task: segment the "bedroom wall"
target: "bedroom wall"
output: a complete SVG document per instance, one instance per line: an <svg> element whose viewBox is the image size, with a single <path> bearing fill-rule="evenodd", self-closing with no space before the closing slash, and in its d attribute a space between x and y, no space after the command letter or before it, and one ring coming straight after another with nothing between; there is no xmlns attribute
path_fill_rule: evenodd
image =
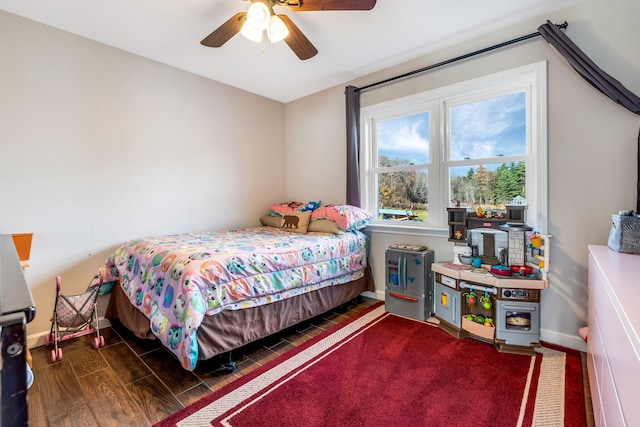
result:
<svg viewBox="0 0 640 427"><path fill-rule="evenodd" d="M532 40L455 64L362 94L361 102L363 106L539 61L548 61L548 157L549 177L548 200L549 209L548 232L552 234L550 288L543 292L541 338L546 341L582 350L586 348L576 331L587 322L587 244L606 245L610 224L610 214L622 209L635 209L637 165L636 155L640 118L615 104L588 85L541 37ZM640 15L640 4L635 0L602 1L586 0L576 5L485 36L351 82L358 87L436 63L533 32L548 19L556 23L568 21L567 35L598 64L636 94L640 94L640 59L637 48L638 30L636 17ZM300 155L287 160L287 198L312 199L319 194L330 200L344 202L345 196L343 168L346 161L345 147L344 86L339 86L286 105L287 152ZM371 258L378 298L384 298L384 250L389 244L399 242L422 243L435 249L438 261L451 260L452 244L441 238L391 234L372 232ZM307 162L304 174L300 168L305 150L332 152L331 161Z"/></svg>
<svg viewBox="0 0 640 427"><path fill-rule="evenodd" d="M11 15L0 11L0 201L0 234L34 232L30 263L25 273L37 307L36 319L27 326L31 342L49 329L55 294L55 275L62 275L64 294L82 293L101 264L120 243L139 236L222 229L256 224L268 205L284 198L284 105L146 59Z"/></svg>

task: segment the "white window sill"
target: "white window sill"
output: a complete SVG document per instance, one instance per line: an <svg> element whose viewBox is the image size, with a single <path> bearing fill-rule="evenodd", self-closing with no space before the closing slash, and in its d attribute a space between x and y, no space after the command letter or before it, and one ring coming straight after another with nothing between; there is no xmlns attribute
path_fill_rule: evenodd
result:
<svg viewBox="0 0 640 427"><path fill-rule="evenodd" d="M423 226L417 226L405 221L390 221L388 222L376 222L368 224L365 230L369 232L397 234L420 236L439 237L448 238L448 228L430 228Z"/></svg>

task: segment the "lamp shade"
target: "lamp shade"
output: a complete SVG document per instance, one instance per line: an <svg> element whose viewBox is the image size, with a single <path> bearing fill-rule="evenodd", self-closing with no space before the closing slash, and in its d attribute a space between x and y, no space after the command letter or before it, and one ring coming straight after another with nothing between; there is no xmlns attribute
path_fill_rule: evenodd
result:
<svg viewBox="0 0 640 427"><path fill-rule="evenodd" d="M255 1L250 7L247 13L247 20L246 22L255 28L262 31L266 29L269 26L271 13L270 13L269 9L265 3L259 1Z"/></svg>
<svg viewBox="0 0 640 427"><path fill-rule="evenodd" d="M259 43L262 41L264 31L257 29L250 24L247 20L241 27L241 34L250 40Z"/></svg>
<svg viewBox="0 0 640 427"><path fill-rule="evenodd" d="M273 43L280 41L287 37L289 33L288 29L286 25L282 19L275 15L271 15L270 22L267 28L267 33L269 40Z"/></svg>

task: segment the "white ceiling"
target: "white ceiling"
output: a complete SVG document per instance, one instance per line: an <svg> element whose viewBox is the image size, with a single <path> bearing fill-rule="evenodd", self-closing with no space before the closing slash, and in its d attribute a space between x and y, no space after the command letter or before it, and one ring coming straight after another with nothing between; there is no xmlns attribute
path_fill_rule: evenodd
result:
<svg viewBox="0 0 640 427"><path fill-rule="evenodd" d="M275 7L275 12L287 14L320 52L315 57L301 62L284 42L257 44L238 34L219 49L201 46L200 41L237 12L247 11L250 1L227 0L0 0L0 9L41 23L260 95L285 103L431 52L534 17L539 17L580 0L379 0L371 11L322 11L294 12L287 8Z"/></svg>

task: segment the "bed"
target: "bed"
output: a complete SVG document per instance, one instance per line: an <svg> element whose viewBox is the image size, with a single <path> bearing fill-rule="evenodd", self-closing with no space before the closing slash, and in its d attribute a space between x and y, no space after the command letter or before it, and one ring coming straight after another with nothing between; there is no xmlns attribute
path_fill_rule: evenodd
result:
<svg viewBox="0 0 640 427"><path fill-rule="evenodd" d="M101 283L115 282L105 317L117 319L137 336L143 338L156 338L175 355L185 369L193 370L198 362L235 349L329 310L356 297L365 291L373 291L374 287L367 261L368 237L359 230L341 231L337 233L317 232L296 233L285 227L263 226L217 232L194 233L136 239L123 244L108 258L98 276Z"/></svg>

